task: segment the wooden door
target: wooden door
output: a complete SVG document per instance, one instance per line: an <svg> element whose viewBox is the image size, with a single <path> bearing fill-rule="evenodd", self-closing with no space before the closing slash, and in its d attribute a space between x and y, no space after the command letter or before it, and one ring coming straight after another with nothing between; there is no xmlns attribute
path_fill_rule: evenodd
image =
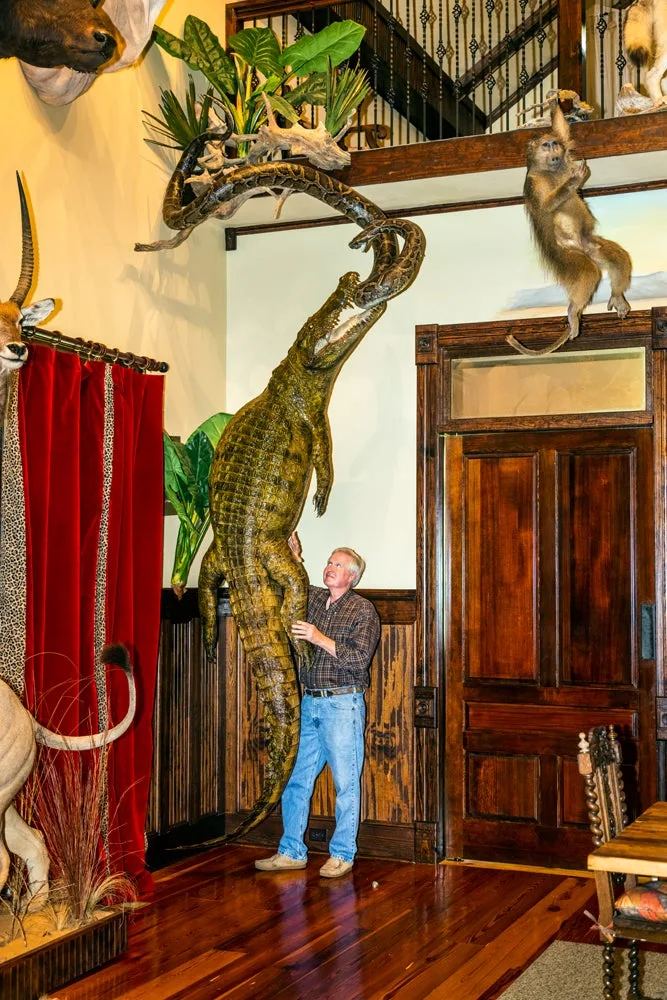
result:
<svg viewBox="0 0 667 1000"><path fill-rule="evenodd" d="M655 799L655 654L640 621L650 622L654 598L654 560L652 434L651 428L469 434L445 438L445 598L446 718L445 803L446 854L466 857L557 864L581 863L590 849L582 782L576 767L577 735L595 725L613 723L619 729L630 770L629 792L638 783L643 806Z"/></svg>

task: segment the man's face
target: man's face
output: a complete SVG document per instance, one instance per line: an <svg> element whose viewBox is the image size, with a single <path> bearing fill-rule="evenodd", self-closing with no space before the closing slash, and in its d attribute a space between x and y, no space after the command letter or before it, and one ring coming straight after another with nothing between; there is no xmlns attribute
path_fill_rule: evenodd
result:
<svg viewBox="0 0 667 1000"><path fill-rule="evenodd" d="M350 557L345 553L335 550L331 555L325 567L323 575L323 582L328 589L339 590L348 589L351 585L355 575L350 569Z"/></svg>

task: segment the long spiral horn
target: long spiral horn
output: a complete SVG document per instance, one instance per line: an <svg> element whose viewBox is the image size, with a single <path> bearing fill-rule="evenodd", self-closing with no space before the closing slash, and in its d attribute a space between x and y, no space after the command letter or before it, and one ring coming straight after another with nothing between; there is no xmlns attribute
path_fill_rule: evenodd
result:
<svg viewBox="0 0 667 1000"><path fill-rule="evenodd" d="M16 288L9 300L22 307L29 291L34 277L34 252L32 228L25 193L18 170L16 174L21 207L22 235L22 257L20 277Z"/></svg>

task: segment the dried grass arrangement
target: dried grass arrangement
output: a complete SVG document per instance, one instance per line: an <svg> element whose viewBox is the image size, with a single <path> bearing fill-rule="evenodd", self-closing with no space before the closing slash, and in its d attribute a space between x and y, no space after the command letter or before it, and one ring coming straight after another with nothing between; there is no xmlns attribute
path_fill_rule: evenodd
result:
<svg viewBox="0 0 667 1000"><path fill-rule="evenodd" d="M81 753L40 753L37 765L17 804L24 819L43 833L51 862L49 899L37 917L43 930L45 921L55 932L80 927L113 909L136 906L137 893L135 883L124 873L111 871L104 848L103 826L106 813L107 748ZM0 935L0 961L3 957L1 946L19 937L27 944L31 918L26 873L21 861L14 857L5 893L0 900L0 915L10 916L8 931L6 919Z"/></svg>
<svg viewBox="0 0 667 1000"><path fill-rule="evenodd" d="M36 798L35 820L45 837L51 860L52 878L49 905L53 910L59 927L76 927L91 920L98 908L133 902L138 897L133 880L125 874L111 871L103 849L102 825L106 810L107 748L82 754L59 755L57 768L53 760L41 772L39 793Z"/></svg>

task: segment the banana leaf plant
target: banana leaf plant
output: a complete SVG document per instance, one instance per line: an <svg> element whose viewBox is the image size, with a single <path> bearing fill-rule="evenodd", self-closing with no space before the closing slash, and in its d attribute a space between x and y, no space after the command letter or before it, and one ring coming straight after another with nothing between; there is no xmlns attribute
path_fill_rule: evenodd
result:
<svg viewBox="0 0 667 1000"><path fill-rule="evenodd" d="M332 23L317 33L304 35L283 51L272 28L246 27L228 39L228 53L206 22L189 14L185 21L184 37L180 38L157 26L153 35L157 44L171 55L184 61L190 68L201 71L212 87L212 99L231 115L236 135L255 134L267 121L266 100L274 113L293 124L298 121L301 105L323 106L325 110L325 126L332 135L336 135L371 90L364 70L338 67L352 56L360 46L366 28L350 20ZM192 139L205 130L204 116L187 107L178 113L175 109L180 103L172 91L162 91L161 112L163 121L145 111L149 126L172 139L176 148L185 148ZM247 144L239 144L239 156L247 154ZM190 130L182 127L189 122Z"/></svg>
<svg viewBox="0 0 667 1000"><path fill-rule="evenodd" d="M232 415L225 413L218 413L205 420L189 437L185 443L174 440L164 432L165 493L180 521L171 580L172 589L180 599L185 591L190 568L210 524L208 484L215 448Z"/></svg>

